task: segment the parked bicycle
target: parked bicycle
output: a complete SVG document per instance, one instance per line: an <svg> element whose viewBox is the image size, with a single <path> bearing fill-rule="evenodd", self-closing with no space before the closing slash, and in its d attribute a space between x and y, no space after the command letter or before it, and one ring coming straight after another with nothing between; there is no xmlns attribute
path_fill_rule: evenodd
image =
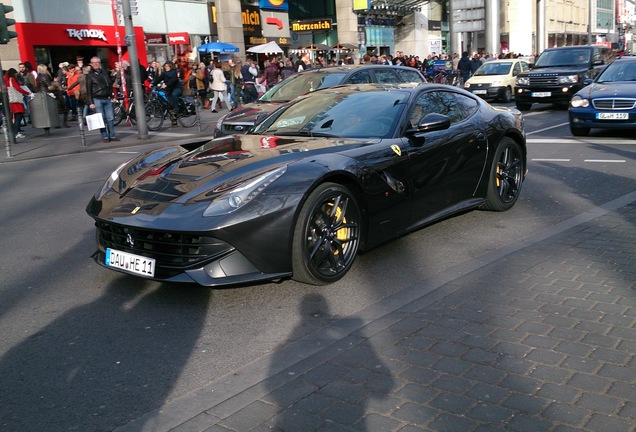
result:
<svg viewBox="0 0 636 432"><path fill-rule="evenodd" d="M145 106L147 126L149 130L154 131L159 130L162 126L165 119L169 117L172 122L176 121L184 127L191 127L195 125L197 120L196 113L196 103L198 103L193 97L187 96L183 96L179 98L179 107L176 113L174 111L167 98L165 91L153 88L151 94L150 100Z"/></svg>

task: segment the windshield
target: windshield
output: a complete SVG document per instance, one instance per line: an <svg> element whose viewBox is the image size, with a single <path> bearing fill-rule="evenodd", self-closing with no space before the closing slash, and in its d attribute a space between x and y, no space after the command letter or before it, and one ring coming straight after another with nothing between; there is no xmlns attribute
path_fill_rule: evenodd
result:
<svg viewBox="0 0 636 432"><path fill-rule="evenodd" d="M347 72L337 73L329 73L321 71L307 73L295 74L280 83L261 96L259 101L264 102L287 102L299 96L319 89L336 86L341 83Z"/></svg>
<svg viewBox="0 0 636 432"><path fill-rule="evenodd" d="M474 74L475 76L496 75L508 75L512 66L512 62L498 63L487 63L482 64Z"/></svg>
<svg viewBox="0 0 636 432"><path fill-rule="evenodd" d="M276 113L254 129L253 133L260 134L315 136L330 136L348 138L362 138L366 137L385 138L391 137L408 99L409 93L400 91L368 91L352 92L344 90L340 91L335 89L322 91L301 99Z"/></svg>
<svg viewBox="0 0 636 432"><path fill-rule="evenodd" d="M591 51L592 50L583 48L583 49L545 51L540 55L535 65L535 68L540 67L551 67L574 66L584 66L589 64Z"/></svg>
<svg viewBox="0 0 636 432"><path fill-rule="evenodd" d="M606 67L598 76L596 82L599 83L621 81L636 81L636 62L613 62Z"/></svg>

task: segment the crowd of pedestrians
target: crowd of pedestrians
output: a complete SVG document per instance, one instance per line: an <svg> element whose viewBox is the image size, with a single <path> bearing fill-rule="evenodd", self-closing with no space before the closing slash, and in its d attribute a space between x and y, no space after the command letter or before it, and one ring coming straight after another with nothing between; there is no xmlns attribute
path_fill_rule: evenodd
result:
<svg viewBox="0 0 636 432"><path fill-rule="evenodd" d="M165 93L174 113L178 110L179 98L184 95L197 97L206 109L216 113L224 108L230 112L243 103L253 102L266 91L293 74L310 69L355 63L349 53L327 59L319 53L313 57L306 53L299 53L296 57L274 56L262 59L260 63L249 57L242 61L235 57L223 62L213 58L209 63L180 61L176 58L161 65L156 61L150 62L148 66L137 65L143 87L147 93L154 87L161 88ZM131 96L132 71L131 66L127 61L117 62L112 70L103 69L99 58L94 56L86 66L82 57L78 56L73 63L66 62L60 63L55 74L43 63L34 68L29 62L19 63L19 70L9 69L4 76L11 109L13 131L17 140L27 138L23 128L33 121L29 108L29 102L37 92L45 93L56 100L59 118L53 122L54 127L70 127L69 122L76 121L79 114L83 119L91 112L103 113L104 128L100 130L103 142L117 140L113 125L112 97ZM451 63L453 72L460 74L464 82L485 62L499 58L520 56L513 54L502 55L458 53L452 55L432 53L425 58L396 51L395 55L386 54L378 55L366 54L359 59L360 64L386 64L401 65L417 69L430 76L438 59ZM43 127L45 135L50 135L50 127ZM174 115L171 122L176 125Z"/></svg>

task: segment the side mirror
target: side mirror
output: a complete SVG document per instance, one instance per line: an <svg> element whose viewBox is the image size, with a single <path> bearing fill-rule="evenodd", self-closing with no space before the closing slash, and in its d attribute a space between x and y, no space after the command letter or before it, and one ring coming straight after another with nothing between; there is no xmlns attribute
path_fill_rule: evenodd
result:
<svg viewBox="0 0 636 432"><path fill-rule="evenodd" d="M416 131L419 132L426 132L442 130L449 128L451 123L449 117L441 114L436 113L428 114L422 118L417 126Z"/></svg>
<svg viewBox="0 0 636 432"><path fill-rule="evenodd" d="M406 134L411 143L414 147L419 147L423 145L425 141L425 134L429 132L442 130L450 128L450 117L436 113L431 113L424 116L416 127L407 131Z"/></svg>
<svg viewBox="0 0 636 432"><path fill-rule="evenodd" d="M583 83L584 86L587 86L593 83L593 79L589 78L588 78L584 80Z"/></svg>

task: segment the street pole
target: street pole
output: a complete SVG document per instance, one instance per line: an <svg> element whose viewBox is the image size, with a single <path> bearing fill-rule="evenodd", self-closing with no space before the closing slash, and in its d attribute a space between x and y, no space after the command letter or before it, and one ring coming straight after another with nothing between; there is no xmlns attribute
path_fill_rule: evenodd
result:
<svg viewBox="0 0 636 432"><path fill-rule="evenodd" d="M587 45L593 45L592 40L592 0L589 0L588 5L588 24L587 33L588 33L587 37L587 41L588 41Z"/></svg>
<svg viewBox="0 0 636 432"><path fill-rule="evenodd" d="M128 46L128 51L131 65L132 87L138 133L138 139L148 139L148 131L145 114L145 108L141 83L141 76L139 68L139 64L136 40L132 19L130 0L122 0L122 10L124 21L126 36L126 43Z"/></svg>
<svg viewBox="0 0 636 432"><path fill-rule="evenodd" d="M15 136L12 123L13 117L11 111L10 104L8 96L8 91L4 83L4 77L3 75L1 61L0 62L0 88L2 91L2 101L4 113L4 120L5 128L7 135L5 136L6 140L6 146L7 158L12 158L11 145L16 143Z"/></svg>

